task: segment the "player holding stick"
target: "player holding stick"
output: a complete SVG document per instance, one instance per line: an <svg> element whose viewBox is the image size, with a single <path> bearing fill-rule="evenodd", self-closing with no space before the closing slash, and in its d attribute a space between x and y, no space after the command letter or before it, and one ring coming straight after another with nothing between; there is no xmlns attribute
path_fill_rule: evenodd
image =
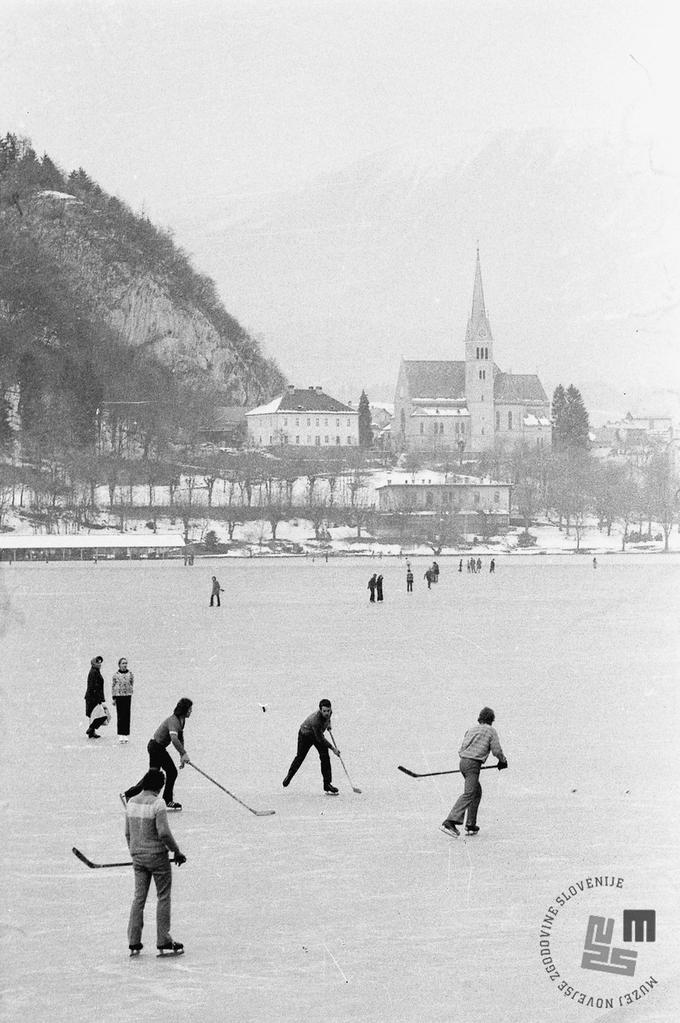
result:
<svg viewBox="0 0 680 1023"><path fill-rule="evenodd" d="M498 758L498 770L507 768L508 764L501 747L498 735L493 725L495 714L491 708L485 706L480 712L477 725L467 730L459 751L460 758L460 770L465 780L464 790L443 822L440 829L451 837L459 837L459 829L467 812L466 829L467 834L475 834L480 830L476 823L478 809L482 796L482 789L479 779L480 771L490 752Z"/></svg>
<svg viewBox="0 0 680 1023"><path fill-rule="evenodd" d="M162 771L151 768L141 781L142 791L130 799L126 807L125 837L132 857L135 880L135 889L128 925L128 939L131 956L138 955L143 946L141 942L144 909L152 877L155 883L157 895L156 942L160 954L167 952L175 955L184 953L183 944L173 941L170 933L172 876L168 850L174 852L174 863L181 866L186 860L175 840L168 823L166 805L159 795L165 781Z"/></svg>
<svg viewBox="0 0 680 1023"><path fill-rule="evenodd" d="M326 740L323 733L330 730L332 710L331 701L323 698L319 703L319 709L307 717L301 725L298 734L297 752L282 783L286 788L302 764L311 747L315 746L319 754L324 791L329 795L338 795L338 789L332 785L332 772L329 754L330 749L338 758L341 754L338 748Z"/></svg>

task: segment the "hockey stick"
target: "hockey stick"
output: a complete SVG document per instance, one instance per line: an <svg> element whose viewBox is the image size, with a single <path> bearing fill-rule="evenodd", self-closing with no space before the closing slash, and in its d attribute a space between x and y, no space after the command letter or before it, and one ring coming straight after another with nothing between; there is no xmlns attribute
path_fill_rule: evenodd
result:
<svg viewBox="0 0 680 1023"><path fill-rule="evenodd" d="M416 773L400 765L399 764L398 769L409 776L415 778L427 777L457 773L461 773L459 769L434 772L424 773ZM497 769L497 765L484 765L479 770Z"/></svg>
<svg viewBox="0 0 680 1023"><path fill-rule="evenodd" d="M348 780L354 793L361 794L362 789L354 786L348 772L343 760L340 754L338 752L338 756ZM329 728L328 730L334 745L337 750L337 745L331 730Z"/></svg>
<svg viewBox="0 0 680 1023"><path fill-rule="evenodd" d="M252 813L257 816L266 816L273 815L277 812L274 810L258 810L254 809L244 802L209 775L198 767L195 763L189 761L190 765L202 775L209 780L233 799Z"/></svg>
<svg viewBox="0 0 680 1023"><path fill-rule="evenodd" d="M95 863L90 860L81 852L76 847L72 847L72 851L77 858L90 868L105 868L131 866L133 861L114 863Z"/></svg>

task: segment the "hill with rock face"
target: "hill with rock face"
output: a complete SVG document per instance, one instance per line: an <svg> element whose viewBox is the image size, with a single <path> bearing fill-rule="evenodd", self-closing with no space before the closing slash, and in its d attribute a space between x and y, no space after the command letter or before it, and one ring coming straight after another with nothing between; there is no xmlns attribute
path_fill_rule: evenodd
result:
<svg viewBox="0 0 680 1023"><path fill-rule="evenodd" d="M90 406L93 393L99 402L170 401L175 415L185 402L205 408L211 404L252 405L267 400L286 383L282 373L221 303L212 280L195 272L189 261L170 236L102 190L81 169L65 176L46 155L40 160L28 143L9 135L0 140L0 370L2 387L18 385L33 392L32 404Z"/></svg>

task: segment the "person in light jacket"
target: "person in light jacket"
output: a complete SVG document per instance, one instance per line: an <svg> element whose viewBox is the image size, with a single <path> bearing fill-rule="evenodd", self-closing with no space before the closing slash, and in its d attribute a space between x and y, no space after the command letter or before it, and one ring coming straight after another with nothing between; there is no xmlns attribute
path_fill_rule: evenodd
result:
<svg viewBox="0 0 680 1023"><path fill-rule="evenodd" d="M112 678L112 698L116 708L117 720L117 734L119 743L128 743L130 730L131 704L134 684L134 676L128 667L127 658L120 658L118 662L118 669Z"/></svg>

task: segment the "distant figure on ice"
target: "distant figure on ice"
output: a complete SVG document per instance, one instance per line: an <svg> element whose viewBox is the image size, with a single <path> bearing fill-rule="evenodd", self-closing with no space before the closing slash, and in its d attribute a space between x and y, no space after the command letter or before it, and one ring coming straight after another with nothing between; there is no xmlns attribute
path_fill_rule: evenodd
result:
<svg viewBox="0 0 680 1023"><path fill-rule="evenodd" d="M178 701L172 714L161 723L147 745L150 767L163 770L166 776L163 797L167 807L173 810L182 810L181 804L174 801L174 784L177 778L177 770L167 750L171 742L180 756L180 770L190 761L184 745L184 729L186 720L192 713L193 702L187 698L183 698ZM124 804L142 791L144 778L140 781L120 795Z"/></svg>
<svg viewBox="0 0 680 1023"><path fill-rule="evenodd" d="M493 557L490 562L489 570L491 574L495 573L495 560Z"/></svg>
<svg viewBox="0 0 680 1023"><path fill-rule="evenodd" d="M85 697L85 712L90 721L86 734L88 738L93 739L101 738L95 731L101 726L108 723L108 717L106 710L104 688L104 681L101 671L103 656L96 656L91 661L91 667L88 674L87 685Z"/></svg>
<svg viewBox="0 0 680 1023"><path fill-rule="evenodd" d="M152 877L155 883L157 896L156 929L156 943L158 950L180 954L184 951L182 943L174 942L170 934L172 877L168 849L174 853L174 863L180 866L186 862L186 856L182 854L168 824L166 805L159 795L165 780L162 770L150 769L141 781L140 793L130 799L126 807L125 837L132 858L135 883L135 890L128 923L128 942L131 955L137 955L144 948L141 941L144 918L144 910Z"/></svg>
<svg viewBox="0 0 680 1023"><path fill-rule="evenodd" d="M438 583L440 571L439 565L438 565L437 561L433 561L431 570L433 575L433 582Z"/></svg>
<svg viewBox="0 0 680 1023"><path fill-rule="evenodd" d="M383 578L382 574L379 574L376 579L376 591L377 601L382 603L383 599Z"/></svg>
<svg viewBox="0 0 680 1023"><path fill-rule="evenodd" d="M409 565L406 575L407 593L413 592L413 583L414 575Z"/></svg>
<svg viewBox="0 0 680 1023"><path fill-rule="evenodd" d="M332 785L332 772L329 754L329 750L333 751L336 756L340 756L340 751L324 737L324 732L331 729L331 719L332 711L331 700L323 698L319 703L319 709L311 714L304 720L299 729L297 744L297 752L282 783L283 787L287 787L305 759L307 754L313 745L319 753L324 792L330 795L338 794L338 789Z"/></svg>
<svg viewBox="0 0 680 1023"><path fill-rule="evenodd" d="M424 572L424 577L427 581L428 589L431 589L433 578L432 570L429 568Z"/></svg>
<svg viewBox="0 0 680 1023"><path fill-rule="evenodd" d="M459 562L459 567L458 569L459 573L462 573L463 569L463 562L462 557Z"/></svg>
<svg viewBox="0 0 680 1023"><path fill-rule="evenodd" d="M476 570L477 572L481 572L482 568L482 562L481 558L477 558L476 566Z"/></svg>
<svg viewBox="0 0 680 1023"><path fill-rule="evenodd" d="M498 770L506 769L508 765L501 746L498 735L493 725L495 714L491 708L483 707L478 717L478 724L466 731L459 752L461 773L464 779L464 790L441 825L441 830L452 837L459 837L459 829L467 812L466 827L467 834L475 834L480 830L476 823L478 810L482 795L482 788L479 779L480 771L490 752L498 758Z"/></svg>
<svg viewBox="0 0 680 1023"><path fill-rule="evenodd" d="M592 561L593 569L597 569L597 558L595 557L593 557L593 563Z"/></svg>
<svg viewBox="0 0 680 1023"><path fill-rule="evenodd" d="M134 676L128 667L127 658L120 658L118 662L118 669L112 678L112 699L116 708L117 722L117 734L119 743L127 743L129 739L131 710L131 704L134 682Z"/></svg>
<svg viewBox="0 0 680 1023"><path fill-rule="evenodd" d="M220 598L220 593L225 591L221 587L219 582L215 575L212 578L212 590L210 600L210 607L213 607L215 598L217 602L217 607L221 607Z"/></svg>
<svg viewBox="0 0 680 1023"><path fill-rule="evenodd" d="M376 596L377 579L377 575L374 573L369 580L367 588L369 589L370 595L369 602L375 602Z"/></svg>

